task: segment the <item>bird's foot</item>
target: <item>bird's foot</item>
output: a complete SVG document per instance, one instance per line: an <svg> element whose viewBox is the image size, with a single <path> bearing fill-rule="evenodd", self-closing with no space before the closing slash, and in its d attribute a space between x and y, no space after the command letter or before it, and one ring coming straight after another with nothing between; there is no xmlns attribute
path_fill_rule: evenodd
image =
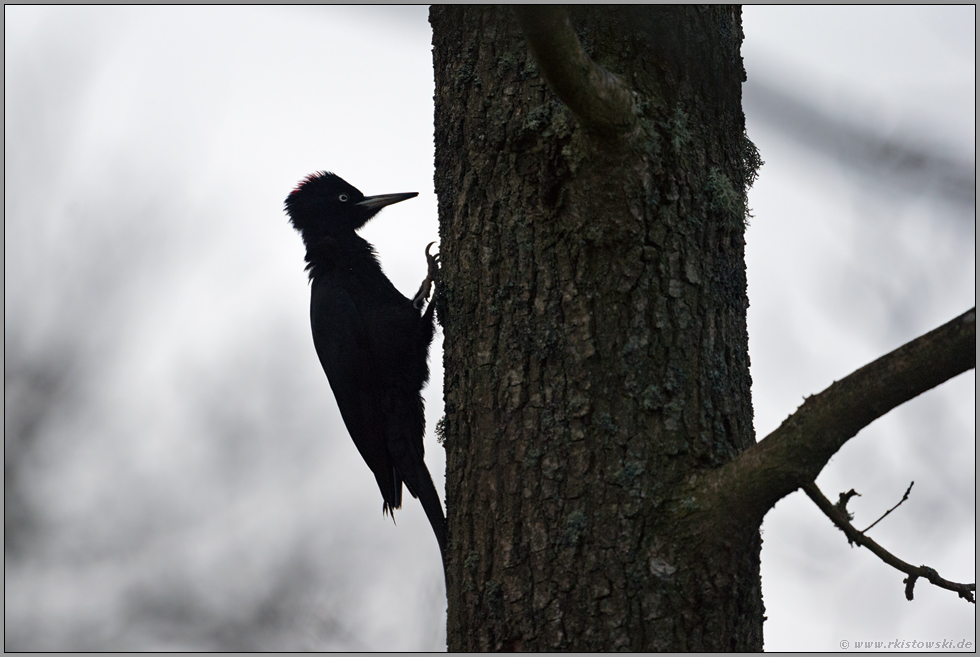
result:
<svg viewBox="0 0 980 657"><path fill-rule="evenodd" d="M427 245L425 252L428 265L428 271L427 275L413 299L413 305L416 309L420 309L424 303L429 297L433 283L438 280L439 272L439 254L430 254L430 248L436 242L432 242Z"/></svg>

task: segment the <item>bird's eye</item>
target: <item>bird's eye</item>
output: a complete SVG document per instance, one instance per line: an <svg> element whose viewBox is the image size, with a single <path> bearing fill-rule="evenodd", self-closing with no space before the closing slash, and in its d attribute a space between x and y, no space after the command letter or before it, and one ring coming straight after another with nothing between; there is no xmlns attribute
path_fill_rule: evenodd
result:
<svg viewBox="0 0 980 657"><path fill-rule="evenodd" d="M349 196L346 194L340 194L338 198L341 202L345 202L349 200Z"/></svg>

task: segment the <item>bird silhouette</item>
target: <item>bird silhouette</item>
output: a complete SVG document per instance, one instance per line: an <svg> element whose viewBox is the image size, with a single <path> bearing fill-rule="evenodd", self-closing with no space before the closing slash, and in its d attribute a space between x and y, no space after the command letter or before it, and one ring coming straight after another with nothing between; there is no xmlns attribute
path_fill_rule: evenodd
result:
<svg viewBox="0 0 980 657"><path fill-rule="evenodd" d="M403 483L422 504L445 559L446 528L442 505L424 461L424 401L420 393L429 376L427 357L434 330L432 302L421 312L438 272L438 256L426 252L429 273L413 300L402 295L383 273L373 247L354 232L386 206L417 196L415 192L365 197L359 190L331 172L309 174L287 197L284 209L304 240L311 286L311 324L315 348L351 438L376 479L383 498L383 515L401 507Z"/></svg>

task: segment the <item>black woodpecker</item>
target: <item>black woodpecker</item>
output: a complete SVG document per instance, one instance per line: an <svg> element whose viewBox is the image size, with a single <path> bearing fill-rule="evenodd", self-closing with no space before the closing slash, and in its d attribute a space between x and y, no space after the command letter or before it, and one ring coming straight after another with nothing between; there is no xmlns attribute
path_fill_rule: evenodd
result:
<svg viewBox="0 0 980 657"><path fill-rule="evenodd" d="M365 197L359 190L332 173L318 172L304 178L285 200L285 211L304 240L311 286L311 323L315 348L353 442L375 476L382 495L384 514L401 507L403 482L413 496L419 499L434 531L444 558L446 547L446 528L442 505L424 461L424 402L420 392L429 375L427 360L434 329L432 302L421 312L438 272L438 257L426 253L429 274L413 300L402 295L383 273L373 247L355 232L384 207L417 196L415 192Z"/></svg>

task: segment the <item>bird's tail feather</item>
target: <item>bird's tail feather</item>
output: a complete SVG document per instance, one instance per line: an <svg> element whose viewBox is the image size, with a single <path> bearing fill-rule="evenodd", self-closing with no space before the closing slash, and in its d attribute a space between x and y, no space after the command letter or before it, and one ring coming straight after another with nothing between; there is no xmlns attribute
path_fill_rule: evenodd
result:
<svg viewBox="0 0 980 657"><path fill-rule="evenodd" d="M402 478L396 467L390 467L390 477L384 478L376 474L376 478L384 500L383 505L383 515L391 514L392 519L394 520L394 510L400 508L402 503Z"/></svg>
<svg viewBox="0 0 980 657"><path fill-rule="evenodd" d="M446 522L442 504L428 470L423 463L409 476L404 476L405 483L413 497L418 498L434 531L444 561L446 555L447 539Z"/></svg>
<svg viewBox="0 0 980 657"><path fill-rule="evenodd" d="M447 546L446 527L446 522L441 501L427 470L425 473L426 477L418 496L420 501L432 527L437 539L443 559L445 558Z"/></svg>

